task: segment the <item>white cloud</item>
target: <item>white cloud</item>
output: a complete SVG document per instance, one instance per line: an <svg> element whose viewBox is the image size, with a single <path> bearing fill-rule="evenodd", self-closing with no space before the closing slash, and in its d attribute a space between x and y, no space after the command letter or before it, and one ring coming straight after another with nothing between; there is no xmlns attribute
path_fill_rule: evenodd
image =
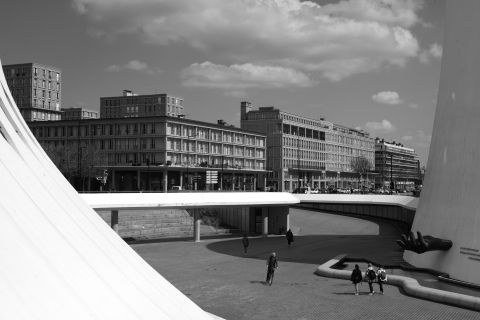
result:
<svg viewBox="0 0 480 320"><path fill-rule="evenodd" d="M399 104L403 102L400 98L398 93L394 91L382 91L372 95L372 100L378 103L394 105Z"/></svg>
<svg viewBox="0 0 480 320"><path fill-rule="evenodd" d="M238 64L227 66L214 64L208 61L206 62L193 64L186 68L182 72L183 86L196 87L219 88L236 90L254 87L268 88L299 87L307 87L313 85L311 80L303 73L293 69L274 66L261 66L248 63L239 65Z"/></svg>
<svg viewBox="0 0 480 320"><path fill-rule="evenodd" d="M429 49L422 50L419 55L419 60L423 63L428 63L432 58L439 59L442 57L443 51L443 47L437 43L433 43L429 48Z"/></svg>
<svg viewBox="0 0 480 320"><path fill-rule="evenodd" d="M409 59L418 55L419 45L409 28L421 22L417 14L424 1L410 0L346 0L322 6L310 1L292 0L138 0L72 0L77 11L91 19L93 27L98 30L97 34L107 37L117 37L126 34L135 35L147 43L157 45L179 44L189 46L210 55L215 63L215 57L219 57L224 64L247 64L277 66L296 69L301 72L313 72L316 76L338 81L353 75L377 70L384 65L402 67Z"/></svg>
<svg viewBox="0 0 480 320"><path fill-rule="evenodd" d="M111 65L106 68L107 71L112 72L118 72L124 70L137 71L144 72L149 74L153 74L154 72L147 64L147 63L139 61L140 60L132 60L123 65Z"/></svg>
<svg viewBox="0 0 480 320"><path fill-rule="evenodd" d="M396 128L394 126L391 122L385 119L380 122L367 122L365 125L366 130L369 131L375 135L381 133L389 133L395 131Z"/></svg>

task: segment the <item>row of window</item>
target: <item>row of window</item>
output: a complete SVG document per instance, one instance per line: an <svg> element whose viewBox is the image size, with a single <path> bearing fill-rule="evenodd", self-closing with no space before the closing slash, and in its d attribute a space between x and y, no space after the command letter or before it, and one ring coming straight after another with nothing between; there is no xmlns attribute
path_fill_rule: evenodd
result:
<svg viewBox="0 0 480 320"><path fill-rule="evenodd" d="M167 126L167 135L180 136L185 137L189 137L192 139L200 139L231 143L243 144L250 145L254 145L262 148L265 144L265 138L261 137L257 137L250 135L212 129L196 127L187 126L182 124L168 123Z"/></svg>
<svg viewBox="0 0 480 320"><path fill-rule="evenodd" d="M59 100L60 98L59 92L54 92L54 94L52 97L52 91L45 92L47 91L45 90L41 90L41 96L42 98L46 98L48 96L48 99L54 99ZM34 88L33 91L33 96L36 97L40 97L40 93L38 90L38 93L36 88ZM47 92L47 96L46 95Z"/></svg>

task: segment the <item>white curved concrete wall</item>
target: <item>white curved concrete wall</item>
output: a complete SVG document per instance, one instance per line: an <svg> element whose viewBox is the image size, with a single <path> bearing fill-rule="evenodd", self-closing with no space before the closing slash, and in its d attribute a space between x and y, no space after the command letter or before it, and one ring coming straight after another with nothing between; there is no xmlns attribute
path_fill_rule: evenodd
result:
<svg viewBox="0 0 480 320"><path fill-rule="evenodd" d="M463 0L461 1L446 1L446 25L442 65L437 106L425 182L413 225L412 231L421 231L423 234L453 240L453 247L447 252L438 251L421 254L405 251L404 259L415 266L431 268L449 273L451 277L480 285L480 101L480 37L478 33L480 29L480 0Z"/></svg>
<svg viewBox="0 0 480 320"><path fill-rule="evenodd" d="M212 319L208 315L161 276L116 235L78 195L48 158L31 133L22 118L9 91L3 73L0 72L0 252L1 259L0 268L0 319Z"/></svg>

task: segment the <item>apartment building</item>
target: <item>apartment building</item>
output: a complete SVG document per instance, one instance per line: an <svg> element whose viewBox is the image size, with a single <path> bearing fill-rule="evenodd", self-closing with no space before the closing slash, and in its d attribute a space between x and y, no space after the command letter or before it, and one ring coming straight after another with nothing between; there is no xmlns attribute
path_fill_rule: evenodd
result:
<svg viewBox="0 0 480 320"><path fill-rule="evenodd" d="M409 190L421 184L422 178L420 167L420 163L414 149L406 147L403 144L394 142L388 142L383 139L377 138L375 140L375 171L376 175L375 182L376 187L386 189Z"/></svg>
<svg viewBox="0 0 480 320"><path fill-rule="evenodd" d="M19 64L4 65L3 68L7 83L14 99L22 115L27 122L32 121L38 121L61 120L61 103L62 81L61 70L56 67L35 63L25 63Z"/></svg>
<svg viewBox="0 0 480 320"><path fill-rule="evenodd" d="M184 116L184 112L183 99L166 94L153 94L139 95L130 90L124 90L122 96L106 97L100 97L100 118L117 118L138 117L161 116L180 117Z"/></svg>
<svg viewBox="0 0 480 320"><path fill-rule="evenodd" d="M366 157L374 168L375 142L367 132L335 124L324 119L313 119L297 115L271 107L264 107L256 108L249 102L241 102L241 128L265 134L267 141L267 169L269 173L267 184L275 190L284 191L292 191L298 188L307 187L324 189L330 186L338 188L353 188L358 187L358 174L352 172L350 163L354 157Z"/></svg>
<svg viewBox="0 0 480 320"><path fill-rule="evenodd" d="M108 181L104 189L123 191L148 190L165 191L174 189L205 190L232 190L251 191L266 187L266 135L222 124L208 123L189 119L164 116L149 116L106 119L63 120L59 121L29 123L32 132L48 153L53 154L52 159L59 152L65 152L59 156L60 161L57 165L66 176L87 176L92 185L91 190L100 189L94 178L107 169ZM79 189L88 189L83 184Z"/></svg>

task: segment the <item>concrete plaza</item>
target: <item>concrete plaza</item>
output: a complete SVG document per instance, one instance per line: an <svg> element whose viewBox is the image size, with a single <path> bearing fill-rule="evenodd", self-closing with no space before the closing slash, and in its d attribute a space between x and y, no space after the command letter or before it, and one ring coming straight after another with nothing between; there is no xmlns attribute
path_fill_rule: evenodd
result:
<svg viewBox="0 0 480 320"><path fill-rule="evenodd" d="M351 257L365 258L384 264L397 264L402 261L402 252L395 243L402 230L387 222L361 219L302 210L291 209L291 226L296 235L294 243L289 248L284 236L257 237L251 238L248 253L244 255L241 239L235 238L203 240L199 243L188 241L162 241L131 245L149 264L203 309L226 319L421 319L480 319L480 313L407 296L397 287L386 285L385 295L368 295L368 285L364 283L359 296L353 295L354 287L349 281L320 277L314 274L317 266L339 254L347 254ZM274 282L271 287L265 285L266 259L271 251L275 251L279 258L279 268L275 274Z"/></svg>

